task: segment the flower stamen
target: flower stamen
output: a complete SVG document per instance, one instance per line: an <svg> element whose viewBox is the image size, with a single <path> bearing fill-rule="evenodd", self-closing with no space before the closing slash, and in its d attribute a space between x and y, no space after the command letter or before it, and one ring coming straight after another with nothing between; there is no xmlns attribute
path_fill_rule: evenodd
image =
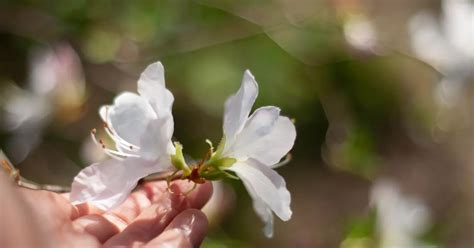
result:
<svg viewBox="0 0 474 248"><path fill-rule="evenodd" d="M130 151L134 150L138 150L141 148L128 142L122 138L117 134L113 128L114 127L108 124L109 123L110 123L108 111L108 109L110 108L106 107L105 114L105 120L103 123L104 130L106 131L106 132L114 142L120 146L120 147Z"/></svg>
<svg viewBox="0 0 474 248"><path fill-rule="evenodd" d="M111 148L107 148L103 140L101 139L97 139L96 134L97 134L97 130L95 128L91 130L91 136L94 143L98 145L103 149L106 154L118 160L122 160L129 157L139 157L138 155L132 154L127 153L110 149Z"/></svg>
<svg viewBox="0 0 474 248"><path fill-rule="evenodd" d="M139 150L140 148L124 140L114 132L112 130L108 124L104 122L104 129L110 138L117 144L122 148L123 148L130 151L135 150Z"/></svg>

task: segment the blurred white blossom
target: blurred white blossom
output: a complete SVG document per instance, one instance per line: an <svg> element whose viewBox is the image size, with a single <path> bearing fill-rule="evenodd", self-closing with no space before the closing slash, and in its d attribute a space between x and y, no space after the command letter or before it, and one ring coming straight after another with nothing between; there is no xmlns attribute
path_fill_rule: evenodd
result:
<svg viewBox="0 0 474 248"><path fill-rule="evenodd" d="M443 0L442 5L442 15L439 21L431 14L426 12L422 12L415 15L410 21L409 25L411 36L411 43L415 52L420 58L433 66L444 75L437 87L435 95L439 103L448 107L455 105L466 84L471 80L473 75L474 57L474 3L469 0Z"/></svg>
<svg viewBox="0 0 474 248"><path fill-rule="evenodd" d="M377 34L372 22L364 15L352 15L347 18L344 24L343 28L344 36L347 42L352 46L360 50L366 51L370 51L376 48L377 42Z"/></svg>
<svg viewBox="0 0 474 248"><path fill-rule="evenodd" d="M416 239L428 229L430 222L429 213L427 207L418 199L407 196L401 193L396 184L390 181L385 180L381 180L376 182L372 189L371 196L371 204L376 209L377 217L377 229L380 240L380 247L385 248L414 248L423 247L424 244Z"/></svg>
<svg viewBox="0 0 474 248"><path fill-rule="evenodd" d="M84 77L80 60L73 48L67 44L60 44L50 48L34 52L31 61L31 71L29 85L33 93L51 98L60 108L71 108L83 103L85 92L85 84Z"/></svg>
<svg viewBox="0 0 474 248"><path fill-rule="evenodd" d="M13 134L7 142L7 147L11 154L13 159L17 163L23 160L39 143L43 134L43 129L47 127L53 117L58 116L60 121L68 121L77 116L78 109L83 102L85 95L85 83L81 64L79 58L74 50L68 44L61 44L53 47L35 51L31 56L30 67L30 76L28 86L25 90L13 85L6 87L2 93L2 98L3 120L1 124L3 128Z"/></svg>

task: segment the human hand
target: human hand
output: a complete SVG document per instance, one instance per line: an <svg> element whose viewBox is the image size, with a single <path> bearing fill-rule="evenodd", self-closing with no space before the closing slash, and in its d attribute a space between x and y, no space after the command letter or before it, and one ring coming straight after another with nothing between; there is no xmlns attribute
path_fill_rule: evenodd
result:
<svg viewBox="0 0 474 248"><path fill-rule="evenodd" d="M178 192L185 192L191 188L193 184L183 181L174 181L171 186L172 193L168 192L166 182L149 182L142 185L120 206L106 213L88 204L83 204L76 206L70 205L67 194L58 194L46 191L38 191L20 188L15 188L12 184L10 192L5 192L10 187L0 187L0 197L11 197L10 201L2 206L3 216L0 224L3 234L0 238L0 247L44 247L184 247L198 247L204 238L206 233L208 224L206 216L199 210L209 199L212 193L212 184L208 183L200 185L189 194L185 196ZM6 178L0 177L0 186L6 186Z"/></svg>

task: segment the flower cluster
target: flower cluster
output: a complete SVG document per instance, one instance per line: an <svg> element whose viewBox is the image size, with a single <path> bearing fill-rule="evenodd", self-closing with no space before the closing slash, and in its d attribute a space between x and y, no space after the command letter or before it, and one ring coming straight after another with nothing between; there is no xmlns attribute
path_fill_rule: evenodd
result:
<svg viewBox="0 0 474 248"><path fill-rule="evenodd" d="M174 125L172 113L173 95L165 86L163 66L159 61L148 66L142 74L138 82L138 94L127 92L121 94L115 98L113 105L103 106L99 111L104 124L104 130L116 144L114 149L107 148L102 140L96 138L96 129L92 130L92 136L95 142L102 146L105 152L112 158L103 162L95 163L84 169L75 177L70 197L73 204L88 202L107 210L113 208L124 201L140 179L150 174L160 172L181 172L181 178L190 180L197 184L203 183L207 180L216 180L224 178L237 178L241 180L252 198L255 211L266 224L263 232L270 238L273 234L273 212L284 221L290 220L292 213L290 207L291 197L283 178L273 169L281 165L280 160L292 149L296 136L294 123L288 118L280 115L280 109L272 106L261 107L249 115L258 94L258 85L250 71L245 71L240 89L226 101L223 128L224 136L215 151L211 142L209 151L200 163L188 165L184 158L181 144L172 140Z"/></svg>

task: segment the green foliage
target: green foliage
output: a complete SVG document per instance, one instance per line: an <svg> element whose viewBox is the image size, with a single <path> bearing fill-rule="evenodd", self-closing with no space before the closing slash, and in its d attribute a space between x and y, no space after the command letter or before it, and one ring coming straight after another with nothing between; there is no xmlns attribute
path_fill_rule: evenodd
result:
<svg viewBox="0 0 474 248"><path fill-rule="evenodd" d="M367 217L356 218L348 222L346 233L344 236L345 237L340 246L342 248L373 248L377 247L376 244L376 216L375 211L371 211Z"/></svg>
<svg viewBox="0 0 474 248"><path fill-rule="evenodd" d="M349 130L348 136L346 140L343 144L341 148L341 154L342 160L341 164L342 169L350 171L356 174L361 175L367 178L372 178L376 172L379 164L380 163L377 157L374 145L374 140L372 135L369 130L360 127Z"/></svg>

